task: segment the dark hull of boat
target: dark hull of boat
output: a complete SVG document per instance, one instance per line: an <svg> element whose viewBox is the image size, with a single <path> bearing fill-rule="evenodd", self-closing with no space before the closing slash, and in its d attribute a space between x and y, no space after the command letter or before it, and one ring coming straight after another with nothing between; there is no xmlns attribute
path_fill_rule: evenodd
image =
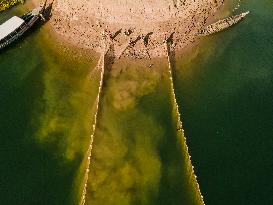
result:
<svg viewBox="0 0 273 205"><path fill-rule="evenodd" d="M29 29L40 19L40 16L34 16L30 14L32 13L28 13L20 17L25 21L19 28L18 28L13 32L6 37L0 41L0 49L2 49L9 45L18 39Z"/></svg>

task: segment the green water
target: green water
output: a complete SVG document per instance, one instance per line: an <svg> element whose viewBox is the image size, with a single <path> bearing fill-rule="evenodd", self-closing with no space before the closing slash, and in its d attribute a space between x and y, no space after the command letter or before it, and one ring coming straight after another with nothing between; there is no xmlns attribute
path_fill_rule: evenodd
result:
<svg viewBox="0 0 273 205"><path fill-rule="evenodd" d="M99 74L98 69L94 69L98 59L85 59L85 57L75 57L73 52L55 43L45 29L37 26L34 31L27 34L25 38L1 52L0 60L1 94L1 135L2 145L0 158L1 162L1 198L4 204L78 204L83 186L84 167L86 163L86 153L89 143L95 99L98 90ZM169 79L167 69L167 58L161 64L155 61L154 69L148 69L149 64L145 63L141 66L127 63L117 63L111 70L107 70L105 84L99 112L98 127L96 132L90 170L87 199L87 204L198 204L191 180L188 179L188 164L183 164L184 156L176 131L176 127L172 117L172 104ZM25 8L19 7L3 14L2 18L6 18L11 13L22 13Z"/></svg>
<svg viewBox="0 0 273 205"><path fill-rule="evenodd" d="M91 109L95 94L89 87L94 87L89 74L94 66L93 60L81 59L76 59L59 54L57 49L50 42L50 37L43 33L40 27L36 27L34 31L28 33L24 39L17 42L10 47L2 51L0 55L0 85L1 89L0 96L0 139L1 143L0 154L0 196L1 204L71 204L72 192L77 185L74 180L77 175L84 153L83 149L86 149L90 131L89 124ZM0 18L5 18L12 13L22 13L25 7L18 7L2 14Z"/></svg>
<svg viewBox="0 0 273 205"><path fill-rule="evenodd" d="M148 69L149 63L146 63L116 62L106 76L101 105L98 124L94 142L87 193L87 204L100 205L107 204L111 205L118 204L124 205L133 204L189 204L199 204L192 182L188 177L189 164L184 163L184 151L181 147L176 131L175 122L172 118L172 102L170 92L170 85L169 81L167 60L165 58L162 62L154 62L153 69Z"/></svg>
<svg viewBox="0 0 273 205"><path fill-rule="evenodd" d="M179 103L182 108L182 113L185 132L188 137L188 142L201 188L206 204L237 205L245 204L252 205L268 205L273 204L272 192L273 188L273 80L273 1L258 1L250 0L242 2L241 11L250 10L251 13L246 20L228 31L206 38L202 44L194 49L191 54L183 56L178 60L175 84Z"/></svg>
<svg viewBox="0 0 273 205"><path fill-rule="evenodd" d="M244 22L230 30L208 38L190 54L181 57L178 62L175 80L176 91L191 155L206 204L272 204L272 174L273 75L273 46L272 33L273 7L270 1L257 2L245 1L240 9L250 9L253 14ZM73 52L66 53L62 46L55 46L50 36L42 28L38 27L21 40L0 53L0 177L0 196L1 204L59 204L77 204L81 194L86 153L89 143L94 105L98 84L98 72L94 69L98 59L75 56ZM136 66L132 63L115 65L107 74L99 111L98 126L96 131L88 185L87 204L127 204L184 205L197 204L185 171L187 165L183 163L183 153L177 138L175 123L171 116L172 105L166 59L150 69L145 66ZM13 13L21 13L25 8L21 6L0 14L0 20Z"/></svg>

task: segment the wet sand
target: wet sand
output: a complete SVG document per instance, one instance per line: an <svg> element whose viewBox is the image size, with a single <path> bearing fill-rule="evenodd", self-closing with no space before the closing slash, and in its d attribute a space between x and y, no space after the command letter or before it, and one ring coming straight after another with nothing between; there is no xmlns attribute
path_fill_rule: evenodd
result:
<svg viewBox="0 0 273 205"><path fill-rule="evenodd" d="M80 1L66 0L55 0L53 8L53 16L49 24L56 35L63 41L74 45L78 47L90 49L97 52L101 52L104 37L107 36L113 41L115 48L115 54L117 57L128 56L133 56L136 58L150 58L165 55L165 51L164 40L173 34L173 39L176 50L180 50L193 43L196 39L195 34L206 24L209 17L213 16L218 9L223 3L224 0L204 0L200 1L188 0L179 1L167 0L158 1L150 0L121 0L117 1L113 0L84 0ZM33 0L35 4L39 0Z"/></svg>

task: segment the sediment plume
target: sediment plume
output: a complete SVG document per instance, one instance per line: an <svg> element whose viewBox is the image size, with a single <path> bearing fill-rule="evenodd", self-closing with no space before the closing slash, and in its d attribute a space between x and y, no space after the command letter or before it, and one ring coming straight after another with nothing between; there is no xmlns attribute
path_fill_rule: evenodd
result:
<svg viewBox="0 0 273 205"><path fill-rule="evenodd" d="M95 111L89 145L86 156L87 155L84 178L84 183L80 203L81 205L85 205L88 188L88 183L93 144L97 124L100 101L102 93L105 74L105 68L106 64L113 63L115 59L119 59L124 57L145 58L151 59L156 57L167 56L169 65L169 72L172 98L173 102L173 111L172 116L177 126L177 133L180 145L183 152L183 160L187 170L189 187L191 187L195 196L197 204L204 205L204 201L193 168L185 138L178 105L176 99L173 78L173 74L174 64L172 54L176 51L181 50L193 42L198 37L196 34L203 29L209 19L217 10L223 4L224 0L180 0L178 1L168 0L161 1L149 0L83 0L79 1L71 0L57 0L53 8L53 16L51 22L51 28L62 40L82 48L86 48L101 53L101 57L97 67L100 71L100 79L99 88L95 104ZM112 49L110 59L106 54ZM158 168L158 160L155 160Z"/></svg>

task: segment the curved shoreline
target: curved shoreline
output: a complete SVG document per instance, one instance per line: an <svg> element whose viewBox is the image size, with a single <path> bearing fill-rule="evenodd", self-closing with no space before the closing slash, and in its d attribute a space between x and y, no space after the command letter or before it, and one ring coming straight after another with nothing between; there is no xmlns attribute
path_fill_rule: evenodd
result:
<svg viewBox="0 0 273 205"><path fill-rule="evenodd" d="M170 12L166 11L166 6L158 7L156 11L146 11L146 13L134 7L134 11L124 6L127 10L124 13L131 11L130 15L123 17L122 24L108 18L111 12L105 10L104 17L98 18L94 13L96 9L92 7L95 2L91 2L84 0L80 2L72 2L72 0L58 0L54 2L52 18L49 23L49 27L54 36L60 41L70 44L77 47L92 50L99 53L103 50L101 44L104 34L112 37L116 34L113 40L117 56L123 53L122 57L148 58L161 57L165 56L164 40L174 32L175 51L180 51L191 45L194 41L198 40L195 35L219 9L223 4L223 0L214 1L210 0L205 0L197 2L193 2L188 0L184 1L184 5L180 5L176 7L169 8ZM161 16L156 16L157 20L153 21L148 21L155 12L158 15L158 11L164 12ZM104 0L102 5L107 5L107 2L112 2L112 0ZM38 0L32 0L32 3L37 5ZM137 21L140 18L139 22L132 23L132 19ZM128 23L126 23L125 19L128 19ZM113 9L112 13L117 12ZM142 17L134 17L142 15ZM135 6L136 3L131 4ZM98 11L102 9L100 7Z"/></svg>

